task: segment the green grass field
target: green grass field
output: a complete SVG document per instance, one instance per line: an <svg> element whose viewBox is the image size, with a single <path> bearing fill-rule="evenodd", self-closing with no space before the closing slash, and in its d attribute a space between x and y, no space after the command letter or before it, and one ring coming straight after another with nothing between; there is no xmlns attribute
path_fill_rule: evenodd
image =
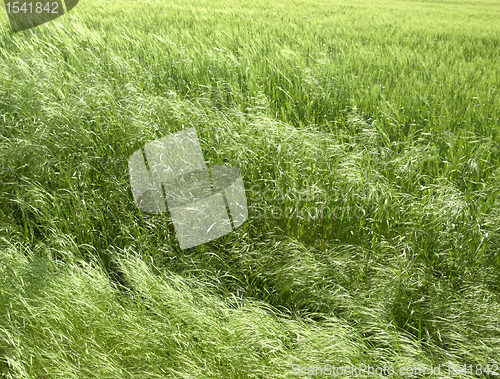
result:
<svg viewBox="0 0 500 379"><path fill-rule="evenodd" d="M0 378L314 378L329 372L326 366L393 368L395 378L494 378L500 367L500 1L486 0L457 1L447 0L285 0L247 2L232 0L111 1L83 0L69 14L38 27L12 34L6 12L1 11L0 23ZM188 250L181 250L167 214L146 214L135 208L128 176L128 156L150 141L195 126L208 164L229 164L242 170L250 215L244 226L219 239ZM378 377L370 372L357 377Z"/></svg>

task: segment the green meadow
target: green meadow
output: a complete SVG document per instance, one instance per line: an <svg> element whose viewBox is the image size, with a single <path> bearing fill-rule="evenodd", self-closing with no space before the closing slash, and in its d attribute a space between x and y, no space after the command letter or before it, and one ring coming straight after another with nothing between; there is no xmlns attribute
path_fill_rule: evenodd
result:
<svg viewBox="0 0 500 379"><path fill-rule="evenodd" d="M337 368L338 377L352 377L348 370L364 368L356 377L494 378L500 373L500 1L489 0L287 0L257 1L217 0L84 0L62 17L35 28L12 34L5 10L0 13L0 378L313 378L331 375L331 367ZM200 246L181 251L168 214L148 214L136 209L129 184L128 157L151 140L191 127L196 128L207 164L228 164L239 168L245 183L249 219L232 233ZM368 372L368 367L385 369L386 374Z"/></svg>

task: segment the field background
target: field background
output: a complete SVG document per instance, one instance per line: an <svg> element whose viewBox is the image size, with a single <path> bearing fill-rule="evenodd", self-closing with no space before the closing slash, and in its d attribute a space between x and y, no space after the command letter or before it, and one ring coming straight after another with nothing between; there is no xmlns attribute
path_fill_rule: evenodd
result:
<svg viewBox="0 0 500 379"><path fill-rule="evenodd" d="M369 365L373 367L441 367L439 378L465 378L471 375L448 371L448 365L466 365L482 378L495 377L482 371L500 364L500 1L408 1L404 0L242 1L231 0L113 1L82 0L69 14L39 27L13 35L3 10L0 23L0 378L295 378L293 367ZM248 221L233 233L199 247L180 251L168 215L146 215L135 209L128 179L127 157L147 142L191 126L197 129L208 164L230 164L242 170L250 212Z"/></svg>

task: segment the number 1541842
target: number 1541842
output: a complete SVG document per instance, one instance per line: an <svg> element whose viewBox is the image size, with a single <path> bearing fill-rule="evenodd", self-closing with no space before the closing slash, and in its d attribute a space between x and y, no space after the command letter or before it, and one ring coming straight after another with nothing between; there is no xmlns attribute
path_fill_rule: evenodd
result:
<svg viewBox="0 0 500 379"><path fill-rule="evenodd" d="M49 2L44 5L42 2L6 2L5 5L8 13L37 13L39 14L43 12L49 13L53 13L58 14L59 12L59 2L53 2L52 4Z"/></svg>
<svg viewBox="0 0 500 379"><path fill-rule="evenodd" d="M4 2L12 29L14 33L40 25L53 20L63 15L78 4L79 0L46 0L22 1L16 1L4 0ZM63 8L63 1L66 6L66 9Z"/></svg>

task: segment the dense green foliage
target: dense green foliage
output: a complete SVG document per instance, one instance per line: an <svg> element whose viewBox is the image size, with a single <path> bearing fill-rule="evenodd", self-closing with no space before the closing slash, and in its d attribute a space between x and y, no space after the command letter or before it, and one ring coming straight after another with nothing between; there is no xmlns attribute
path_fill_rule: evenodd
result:
<svg viewBox="0 0 500 379"><path fill-rule="evenodd" d="M86 0L64 16L32 30L11 34L6 14L1 18L0 63L0 377L10 378L295 378L293 366L391 366L397 371L402 367L441 367L441 375L428 377L471 377L463 373L450 373L447 365L500 365L500 3L496 1L331 0L241 1L230 0L110 1ZM188 127L196 127L209 165L227 163L242 169L250 212L248 222L232 233L196 248L180 251L168 215L146 215L134 207L128 176L127 157L149 141Z"/></svg>

